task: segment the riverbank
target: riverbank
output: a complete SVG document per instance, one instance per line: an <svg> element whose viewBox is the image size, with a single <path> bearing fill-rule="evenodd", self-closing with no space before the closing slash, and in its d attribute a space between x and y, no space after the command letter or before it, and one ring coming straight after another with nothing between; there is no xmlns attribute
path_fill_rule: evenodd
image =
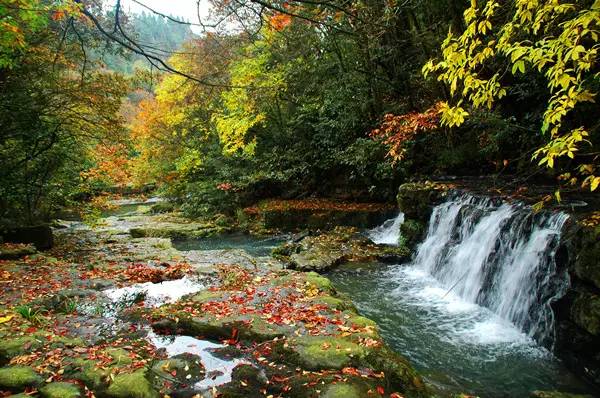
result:
<svg viewBox="0 0 600 398"><path fill-rule="evenodd" d="M172 216L140 214L137 208L133 212L107 217L92 229L77 222L65 223L56 231L56 245L51 251L3 261L0 265L3 291L0 310L0 389L3 397L13 392L45 397L105 396L113 397L204 396L231 396L360 397L368 395L418 397L428 396L429 392L409 363L386 346L373 322L358 315L351 302L338 294L327 279L312 273L303 273L284 269L282 263L270 257L256 257L240 250L177 251L167 237L135 237L134 230L173 222ZM182 229L196 231L201 229L184 221Z"/></svg>

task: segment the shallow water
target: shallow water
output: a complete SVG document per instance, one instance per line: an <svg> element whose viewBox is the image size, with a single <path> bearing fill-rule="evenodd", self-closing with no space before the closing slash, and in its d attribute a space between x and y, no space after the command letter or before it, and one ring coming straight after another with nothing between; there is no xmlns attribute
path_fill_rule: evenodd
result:
<svg viewBox="0 0 600 398"><path fill-rule="evenodd" d="M143 299L145 306L150 307L157 307L166 303L172 303L186 295L204 290L207 287L199 281L185 276L184 278L156 283L147 282L145 283L139 283L124 287L104 290L103 292L113 303L125 303L131 301L135 301L138 297Z"/></svg>
<svg viewBox="0 0 600 398"><path fill-rule="evenodd" d="M199 356L206 373L206 377L194 385L195 389L204 390L215 386L219 386L231 382L233 370L239 365L244 364L250 364L247 361L237 358L226 360L212 354L211 351L226 347L225 345L210 342L205 340L201 340L188 336L160 336L150 331L148 335L149 341L159 349L164 348L168 356L171 357L184 353L188 353Z"/></svg>
<svg viewBox="0 0 600 398"><path fill-rule="evenodd" d="M488 397L528 397L532 390L557 390L576 393L589 392L586 386L573 376L546 350L540 347L530 338L507 321L499 317L486 308L467 302L441 286L437 281L422 270L409 265L403 266L366 265L352 270L336 270L328 275L339 290L350 295L361 313L377 322L386 341L395 350L409 359L414 366L433 384L443 392L461 392Z"/></svg>
<svg viewBox="0 0 600 398"><path fill-rule="evenodd" d="M178 251L205 250L242 249L252 256L270 256L273 249L279 246L286 241L286 237L282 236L278 237L258 237L249 235L233 234L214 237L186 240L174 241L173 245Z"/></svg>

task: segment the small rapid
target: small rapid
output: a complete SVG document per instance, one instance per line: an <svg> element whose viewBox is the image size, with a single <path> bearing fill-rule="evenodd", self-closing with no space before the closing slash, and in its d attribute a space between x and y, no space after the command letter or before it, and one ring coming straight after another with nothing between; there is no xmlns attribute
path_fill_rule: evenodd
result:
<svg viewBox="0 0 600 398"><path fill-rule="evenodd" d="M400 235L400 229L401 225L404 221L404 215L401 211L398 216L387 220L381 225L372 229L368 232L368 236L374 243L379 244L396 245L399 243Z"/></svg>

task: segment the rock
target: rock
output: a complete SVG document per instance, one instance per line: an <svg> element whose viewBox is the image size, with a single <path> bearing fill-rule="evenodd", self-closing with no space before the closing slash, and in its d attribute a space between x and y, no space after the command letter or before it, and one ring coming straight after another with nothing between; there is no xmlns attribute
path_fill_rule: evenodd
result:
<svg viewBox="0 0 600 398"><path fill-rule="evenodd" d="M289 343L290 350L296 355L299 364L310 370L335 369L341 369L355 363L365 355L365 349L359 345L345 339L326 336L304 336L293 339Z"/></svg>
<svg viewBox="0 0 600 398"><path fill-rule="evenodd" d="M34 254L37 252L35 246L31 244L0 244L0 260L11 260L18 259L25 256Z"/></svg>
<svg viewBox="0 0 600 398"><path fill-rule="evenodd" d="M324 398L362 398L361 392L358 388L350 384L344 383L339 383L328 386L320 397Z"/></svg>
<svg viewBox="0 0 600 398"><path fill-rule="evenodd" d="M311 271L324 272L345 263L368 262L376 262L380 261L391 262L403 262L410 254L409 250L403 246L396 247L385 245L377 245L358 233L356 229L339 227L327 233L316 236L310 236L303 239L297 244L287 244L273 252L280 259L288 263L288 267L301 271Z"/></svg>
<svg viewBox="0 0 600 398"><path fill-rule="evenodd" d="M40 393L43 398L77 398L82 397L79 387L71 383L63 382L55 382L48 384L40 389Z"/></svg>
<svg viewBox="0 0 600 398"><path fill-rule="evenodd" d="M590 395L584 395L565 393L554 391L535 391L531 393L531 398L594 398Z"/></svg>
<svg viewBox="0 0 600 398"><path fill-rule="evenodd" d="M129 229L130 235L134 238L145 238L150 237L159 238L180 239L178 240L200 238L214 236L228 232L228 228L216 225L212 223L191 222L185 219L168 218L162 221L158 220L152 223L148 223L144 226Z"/></svg>
<svg viewBox="0 0 600 398"><path fill-rule="evenodd" d="M202 365L200 357L192 354L183 354L164 360L159 361L151 368L150 376L157 389L161 391L172 391L183 385L192 385L204 379L205 371Z"/></svg>
<svg viewBox="0 0 600 398"><path fill-rule="evenodd" d="M30 336L14 337L7 337L5 336L0 339L0 363L4 363L8 362L12 358L24 354L41 346L42 346L42 342L34 337Z"/></svg>
<svg viewBox="0 0 600 398"><path fill-rule="evenodd" d="M427 222L434 206L438 204L445 196L448 186L443 184L425 181L427 182L405 183L399 187L398 192L397 199L400 211L404 213L406 219L413 219L425 223Z"/></svg>
<svg viewBox="0 0 600 398"><path fill-rule="evenodd" d="M13 391L20 391L25 389L28 387L33 387L37 386L43 382L43 378L35 372L32 368L25 366L10 366L8 367L0 368L0 389L7 389Z"/></svg>
<svg viewBox="0 0 600 398"><path fill-rule="evenodd" d="M314 230L329 230L337 226L345 226L361 228L371 228L393 216L394 210L393 206L376 203L353 203L343 202L327 199L318 199L314 198L302 200L269 200L261 202L258 206L243 210L247 215L255 217L255 223L258 230L270 230L274 229L283 231Z"/></svg>
<svg viewBox="0 0 600 398"><path fill-rule="evenodd" d="M46 250L52 248L54 241L51 226L42 224L43 225L29 226L22 226L18 227L12 226L0 227L0 235L4 242L16 243L33 244L37 250Z"/></svg>
<svg viewBox="0 0 600 398"><path fill-rule="evenodd" d="M108 369L101 369L97 367L97 363L91 360L80 359L76 359L72 364L80 370L74 374L74 378L81 380L87 387L93 390L97 390L101 388L105 383L105 381L111 371Z"/></svg>
<svg viewBox="0 0 600 398"><path fill-rule="evenodd" d="M400 245L411 249L415 248L417 244L423 241L426 230L426 223L419 221L411 219L406 219L400 227L401 234L400 237Z"/></svg>
<svg viewBox="0 0 600 398"><path fill-rule="evenodd" d="M159 398L159 393L153 389L152 384L146 379L146 371L144 368L133 373L127 374L120 374L115 377L113 382L110 385L107 391L107 395L110 397L121 398Z"/></svg>
<svg viewBox="0 0 600 398"><path fill-rule="evenodd" d="M572 246L569 249L571 256L574 260L572 266L574 272L577 277L592 284L600 290L600 226L594 227L575 225L571 233L567 234L566 238L570 241Z"/></svg>
<svg viewBox="0 0 600 398"><path fill-rule="evenodd" d="M600 335L600 296L589 293L580 293L575 300L571 308L571 315L576 324L594 336Z"/></svg>

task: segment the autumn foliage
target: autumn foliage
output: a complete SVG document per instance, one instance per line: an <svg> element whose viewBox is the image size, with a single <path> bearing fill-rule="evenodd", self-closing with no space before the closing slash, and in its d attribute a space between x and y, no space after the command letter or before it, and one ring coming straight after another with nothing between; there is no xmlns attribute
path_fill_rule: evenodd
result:
<svg viewBox="0 0 600 398"><path fill-rule="evenodd" d="M404 158L406 150L404 146L405 143L414 139L417 134L438 128L440 120L440 113L442 104L439 102L432 107L421 113L413 112L402 115L386 114L380 127L371 131L370 136L375 139L382 140L385 145L389 147L388 156L392 157L395 162Z"/></svg>

